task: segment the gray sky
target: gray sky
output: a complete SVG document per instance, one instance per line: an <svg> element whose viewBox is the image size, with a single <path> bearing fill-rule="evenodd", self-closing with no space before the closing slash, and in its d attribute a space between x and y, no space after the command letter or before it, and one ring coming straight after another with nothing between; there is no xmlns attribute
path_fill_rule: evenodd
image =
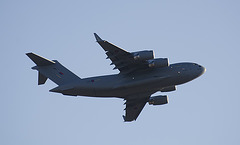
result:
<svg viewBox="0 0 240 145"><path fill-rule="evenodd" d="M2 74L0 84L1 91L0 104L0 144L7 145L53 145L77 144L132 145L158 144L171 145L181 144L188 145L210 145L214 144L223 145L229 144L234 145L240 145L240 97L239 93L240 71L239 64L240 16L240 2L236 0L210 0L192 1L188 0L142 1L112 1L108 0L94 1L30 1L14 1L0 0L0 46L1 52L0 62ZM79 97L69 97L47 91L57 86L49 80L44 86L37 86L37 72L30 69L34 64L24 53L33 52L50 59L56 59L82 78L99 75L119 73L113 70L102 49L95 41L94 32L98 33L101 37L131 52L146 49L154 50L156 57L168 57L171 63L182 62L196 62L206 67L207 71L203 76L189 83L177 87L177 92L162 93L169 95L169 104L162 106L152 106L146 105L136 122L124 123L122 118L124 106L124 101L119 99L110 99Z"/></svg>

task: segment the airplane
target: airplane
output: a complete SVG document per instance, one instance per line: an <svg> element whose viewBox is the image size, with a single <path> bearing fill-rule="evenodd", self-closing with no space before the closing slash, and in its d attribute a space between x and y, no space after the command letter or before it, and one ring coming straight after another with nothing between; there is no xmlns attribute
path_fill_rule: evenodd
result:
<svg viewBox="0 0 240 145"><path fill-rule="evenodd" d="M129 52L105 40L102 40L95 32L94 35L97 42L104 50L106 52L107 58L111 60L111 65L115 65L114 69L119 69L119 74L101 76L86 78L80 78L62 65L56 60L50 60L33 53L26 53L26 55L37 65L31 68L38 71L38 85L44 84L48 78L59 86L48 91L64 94L62 95L97 97L114 97L124 99L126 102L125 114L123 118L125 122L130 122L136 120L147 102L150 105L162 105L168 103L168 96L166 95L150 96L157 92L166 92L175 91L177 86L188 82L202 75L206 70L204 67L198 64L189 62L170 64L168 58L154 58L153 50L148 50L133 52Z"/></svg>

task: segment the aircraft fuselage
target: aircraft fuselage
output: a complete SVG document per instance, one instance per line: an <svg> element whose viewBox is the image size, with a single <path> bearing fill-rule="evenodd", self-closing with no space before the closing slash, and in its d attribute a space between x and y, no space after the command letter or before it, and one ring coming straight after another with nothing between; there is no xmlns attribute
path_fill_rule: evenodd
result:
<svg viewBox="0 0 240 145"><path fill-rule="evenodd" d="M128 76L119 74L102 76L97 77L93 77L82 79L81 80L70 84L64 86L60 86L65 89L63 90L59 87L55 88L49 91L62 93L65 95L81 96L102 97L117 97L122 98L122 96L127 96L133 94L140 94L147 91L153 93L159 91L163 88L183 84L192 80L203 74L205 72L205 68L195 63L175 63L177 64L172 64L167 67L160 68L156 69L152 69L145 71L133 73L134 74Z"/></svg>

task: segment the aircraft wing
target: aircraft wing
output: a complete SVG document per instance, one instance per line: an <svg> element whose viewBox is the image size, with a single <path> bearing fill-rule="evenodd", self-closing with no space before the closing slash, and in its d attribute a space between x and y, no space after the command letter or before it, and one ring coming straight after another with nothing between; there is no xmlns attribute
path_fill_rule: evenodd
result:
<svg viewBox="0 0 240 145"><path fill-rule="evenodd" d="M148 101L151 94L150 95L142 94L141 95L131 96L129 96L125 103L126 105L125 111L125 115L123 115L123 117L125 122L129 122L137 119L137 118L141 112L145 105ZM134 97L134 99L130 99L130 97Z"/></svg>
<svg viewBox="0 0 240 145"><path fill-rule="evenodd" d="M127 74L132 72L138 69L143 67L144 65L146 68L146 64L142 63L143 62L138 62L134 61L134 56L130 53L122 49L115 45L108 42L109 41L102 40L95 32L94 34L96 39L100 46L106 51L107 59L109 59L112 61L111 65L115 64L115 68L113 69L117 69L123 74Z"/></svg>

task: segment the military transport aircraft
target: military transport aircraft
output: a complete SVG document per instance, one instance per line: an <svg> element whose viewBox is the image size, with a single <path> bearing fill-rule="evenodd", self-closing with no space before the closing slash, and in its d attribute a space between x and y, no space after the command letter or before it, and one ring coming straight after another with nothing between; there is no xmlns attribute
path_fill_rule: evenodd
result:
<svg viewBox="0 0 240 145"><path fill-rule="evenodd" d="M128 52L102 39L95 33L94 34L96 39L99 44L105 51L108 59L112 61L111 65L115 65L114 69L118 69L120 72L119 74L102 76L87 78L81 78L76 75L63 66L56 60L49 60L33 53L29 53L25 54L37 65L31 68L38 71L38 85L44 84L48 78L58 85L57 87L50 90L52 92L62 93L63 95L78 96L101 97L114 97L126 100L125 105L126 105L125 112L123 116L125 122L136 120L142 110L147 102L151 105L162 105L168 103L168 95L162 95L150 97L151 95L159 91L162 92L167 92L176 90L176 86L190 81L202 75L206 70L204 67L195 63L181 63L169 64L168 58L154 58L153 50L149 51Z"/></svg>

